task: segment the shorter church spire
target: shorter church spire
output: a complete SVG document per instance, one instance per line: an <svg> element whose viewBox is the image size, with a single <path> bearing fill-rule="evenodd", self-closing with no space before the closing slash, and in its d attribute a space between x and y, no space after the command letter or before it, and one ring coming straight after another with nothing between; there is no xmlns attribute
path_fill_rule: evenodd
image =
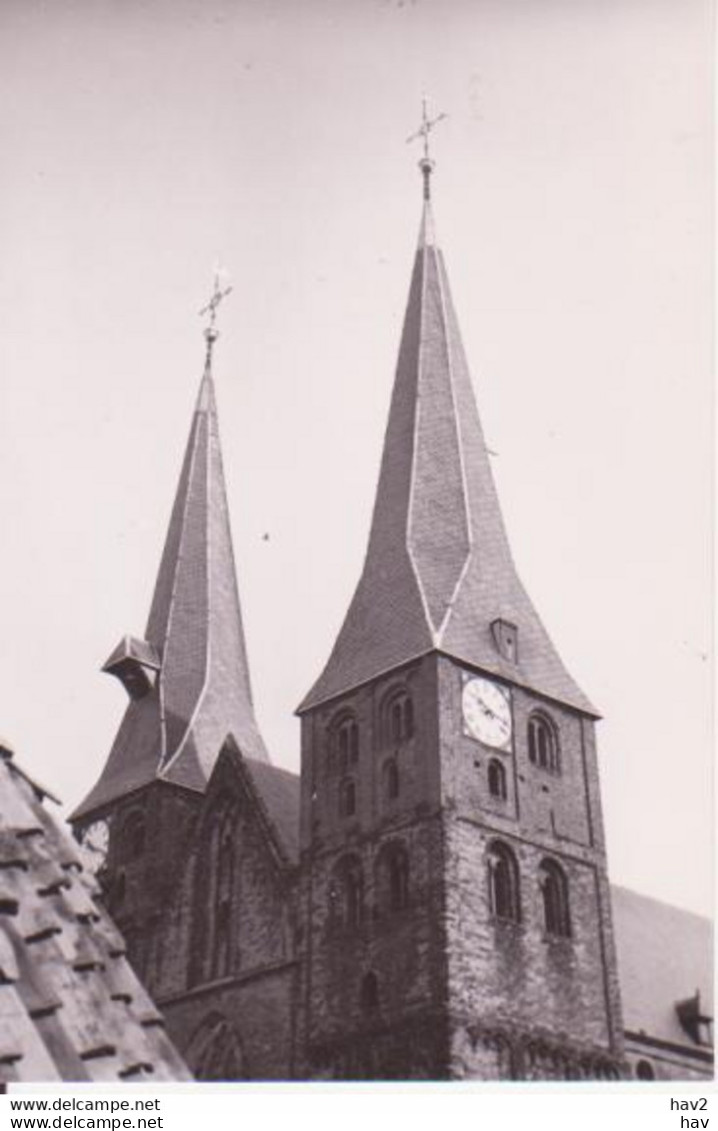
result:
<svg viewBox="0 0 718 1131"><path fill-rule="evenodd" d="M249 673L236 578L211 367L218 305L232 288L221 289L216 277L214 294L200 313L207 316L205 364L144 639L125 637L103 668L121 679L131 697L106 764L95 787L73 816L78 818L158 778L203 792L225 739L231 734L243 756L264 762L269 760L254 714Z"/></svg>

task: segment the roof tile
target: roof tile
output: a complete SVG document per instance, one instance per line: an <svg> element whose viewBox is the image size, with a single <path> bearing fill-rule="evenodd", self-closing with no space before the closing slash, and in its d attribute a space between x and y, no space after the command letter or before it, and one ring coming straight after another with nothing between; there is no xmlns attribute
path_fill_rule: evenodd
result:
<svg viewBox="0 0 718 1131"><path fill-rule="evenodd" d="M17 914L0 913L0 1081L64 1079L106 1081L137 1078L138 1071L159 1079L188 1079L188 1071L161 1028L145 1023L158 1018L157 1012L124 957L124 942L102 908L91 900L97 884L83 871L68 834L55 823L42 805L43 794L8 759L0 759L0 899L17 908ZM119 981L125 989L121 999L116 991Z"/></svg>

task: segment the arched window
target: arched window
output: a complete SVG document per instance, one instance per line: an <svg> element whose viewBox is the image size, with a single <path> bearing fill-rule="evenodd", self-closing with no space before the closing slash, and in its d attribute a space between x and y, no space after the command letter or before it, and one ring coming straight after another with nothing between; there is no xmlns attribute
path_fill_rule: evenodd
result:
<svg viewBox="0 0 718 1131"><path fill-rule="evenodd" d="M529 716L528 725L528 754L530 762L542 769L555 773L560 772L560 763L556 728L543 713L535 712Z"/></svg>
<svg viewBox="0 0 718 1131"><path fill-rule="evenodd" d="M363 1011L368 1013L376 1011L379 1005L379 988L377 976L373 971L369 971L362 979L360 991L360 1005Z"/></svg>
<svg viewBox="0 0 718 1131"><path fill-rule="evenodd" d="M214 966L213 974L217 977L221 977L227 974L229 965L230 947L230 904L228 899L223 899L218 905L215 911L215 933Z"/></svg>
<svg viewBox="0 0 718 1131"><path fill-rule="evenodd" d="M403 711L404 736L406 740L412 738L414 734L414 716L413 701L411 697L407 694L404 700Z"/></svg>
<svg viewBox="0 0 718 1131"><path fill-rule="evenodd" d="M211 864L210 881L214 887L212 903L210 910L210 966L211 976L217 978L224 976L231 972L231 957L232 951L231 920L232 895L234 879L234 818L231 811L227 811L212 829L210 860Z"/></svg>
<svg viewBox="0 0 718 1131"><path fill-rule="evenodd" d="M128 815L124 823L122 831L122 849L126 860L133 860L138 858L144 853L146 836L146 824L144 814L136 810Z"/></svg>
<svg viewBox="0 0 718 1131"><path fill-rule="evenodd" d="M412 697L403 689L390 695L383 708L382 735L384 745L396 746L408 741L414 736L414 713Z"/></svg>
<svg viewBox="0 0 718 1131"><path fill-rule="evenodd" d="M400 790L399 773L397 762L393 757L384 763L382 772L384 788L384 794L387 800L392 801L398 798Z"/></svg>
<svg viewBox="0 0 718 1131"><path fill-rule="evenodd" d="M344 711L333 719L329 730L329 749L328 768L330 772L337 772L341 775L345 774L350 766L357 763L359 756L359 730L357 722L352 714Z"/></svg>
<svg viewBox="0 0 718 1131"><path fill-rule="evenodd" d="M234 855L232 837L226 828L220 841L217 886L214 962L215 973L219 976L227 973L230 965L230 923L232 886L234 866Z"/></svg>
<svg viewBox="0 0 718 1131"><path fill-rule="evenodd" d="M388 860L390 905L392 911L401 911L408 905L409 886L409 870L407 852L402 848L398 848L389 855Z"/></svg>
<svg viewBox="0 0 718 1131"><path fill-rule="evenodd" d="M355 782L351 779L346 779L340 783L339 800L339 812L342 817L349 817L355 815L356 811L356 787Z"/></svg>
<svg viewBox="0 0 718 1131"><path fill-rule="evenodd" d="M644 1059L637 1061L635 1069L635 1075L640 1080L655 1080L655 1072L650 1062Z"/></svg>
<svg viewBox="0 0 718 1131"><path fill-rule="evenodd" d="M505 801L507 797L507 789L506 772L502 763L496 759L492 759L489 763L488 770L488 786L490 795L500 800Z"/></svg>
<svg viewBox="0 0 718 1131"><path fill-rule="evenodd" d="M544 918L544 926L547 934L562 937L570 937L571 931L569 910L568 885L564 870L554 861L546 859L541 863L539 875L539 883L542 897Z"/></svg>
<svg viewBox="0 0 718 1131"><path fill-rule="evenodd" d="M520 897L518 868L514 854L510 848L501 841L493 841L489 849L488 858L488 875L490 904L492 912L497 919L516 922L520 922Z"/></svg>
<svg viewBox="0 0 718 1131"><path fill-rule="evenodd" d="M238 820L238 801L228 793L218 797L215 804L207 810L199 836L199 846L194 873L190 960L187 972L188 985L192 986L210 980L224 977L232 973L237 957L235 908L237 903L235 896L236 864L236 836Z"/></svg>
<svg viewBox="0 0 718 1131"><path fill-rule="evenodd" d="M354 856L344 856L334 867L329 884L329 913L332 926L353 929L358 928L363 918L363 879L360 861Z"/></svg>
<svg viewBox="0 0 718 1131"><path fill-rule="evenodd" d="M391 842L383 847L377 859L376 872L377 908L380 915L396 913L405 909L409 903L409 858L405 846L398 842Z"/></svg>

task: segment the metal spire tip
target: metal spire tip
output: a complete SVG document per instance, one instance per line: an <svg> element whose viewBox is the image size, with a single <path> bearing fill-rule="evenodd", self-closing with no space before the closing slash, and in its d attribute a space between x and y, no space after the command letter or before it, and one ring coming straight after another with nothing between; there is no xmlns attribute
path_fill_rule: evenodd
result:
<svg viewBox="0 0 718 1131"><path fill-rule="evenodd" d="M220 270L216 268L214 276L214 289L209 302L199 312L200 318L209 314L209 320L204 329L204 335L207 342L207 366L211 362L212 346L220 334L215 325L218 307L225 297L229 295L234 288L230 285L223 289L220 285Z"/></svg>
<svg viewBox="0 0 718 1131"><path fill-rule="evenodd" d="M425 95L422 99L422 123L418 130L406 139L408 144L420 138L423 140L423 155L419 162L419 167L422 173L424 182L424 198L427 202L430 198L430 177L436 164L430 156L429 143L429 135L438 123L448 117L447 113L442 112L432 119L429 118L427 110L427 100Z"/></svg>

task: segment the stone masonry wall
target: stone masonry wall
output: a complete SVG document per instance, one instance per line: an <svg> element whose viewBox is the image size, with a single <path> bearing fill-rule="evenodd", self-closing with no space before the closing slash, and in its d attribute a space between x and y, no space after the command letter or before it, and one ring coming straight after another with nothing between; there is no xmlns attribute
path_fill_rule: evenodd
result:
<svg viewBox="0 0 718 1131"><path fill-rule="evenodd" d="M408 851L411 865L408 904L404 909L380 914L377 905L375 866L379 852L387 841L365 841L353 849L364 874L364 912L359 926L345 926L333 923L330 905L330 885L335 856L326 854L316 860L305 889L307 903L303 910L312 923L306 950L307 972L304 1007L307 1012L305 1039L310 1046L331 1043L348 1033L382 1030L396 1021L420 1015L443 996L443 948L441 944L441 847L439 822L429 820L393 831L390 842L403 844ZM371 971L376 977L378 996L375 1009L362 1007L362 981Z"/></svg>
<svg viewBox="0 0 718 1131"><path fill-rule="evenodd" d="M445 808L446 910L450 1008L454 1027L454 1074L480 1077L512 1074L536 1078L612 1074L622 1054L621 1020L601 824L595 750L586 733L587 720L557 704L546 704L520 688L510 689L515 732L511 751L503 752L486 747L464 733L460 704L462 677L460 666L441 657L438 662L442 788ZM487 853L496 838L513 850L519 870L520 922L497 919L491 908ZM545 857L560 863L568 882L571 930L569 939L546 934L538 871ZM528 713L538 705L555 722L560 742L560 773L552 773L529 762L526 736ZM508 795L505 801L490 797L486 774L488 760L500 758L507 774Z"/></svg>
<svg viewBox="0 0 718 1131"><path fill-rule="evenodd" d="M511 1031L550 1034L566 1042L607 1049L610 1043L598 915L596 874L594 866L562 856L561 861L568 878L571 897L572 938L564 939L545 934L537 870L545 850L504 834L501 839L515 851L520 873L521 922L515 923L496 919L490 907L486 850L496 834L472 822L459 819L447 822L447 920L451 1006L454 1014Z"/></svg>
<svg viewBox="0 0 718 1131"><path fill-rule="evenodd" d="M302 892L300 903L303 957L303 981L299 1004L299 1040L305 1051L306 1074L314 1077L357 1078L434 1078L445 1073L446 1058L442 838L439 808L435 666L429 657L303 717L302 822ZM350 711L359 728L359 758L346 769L356 783L356 814L343 816L339 804L340 777L332 766L331 740L333 721ZM339 925L332 911L332 877L347 858L359 869L362 885L362 910L358 926ZM382 902L380 864L381 854L398 845L406 852L409 868L407 906L390 912ZM385 713L388 698L403 689L411 695L414 711L414 734L398 744L388 740ZM400 778L397 798L387 796L384 765L395 758ZM372 1008L363 1003L362 984L368 973L376 977L377 1003Z"/></svg>
<svg viewBox="0 0 718 1131"><path fill-rule="evenodd" d="M154 990L159 1006L165 1011L173 1038L190 1060L202 1055L207 1027L229 1026L242 1050L243 1079L290 1079L293 1069L293 1004L295 996L295 894L291 870L279 864L257 812L256 802L237 767L228 761L218 764L177 879L175 898L165 917L165 958L155 973ZM234 860L231 889L228 957L219 971L211 959L216 928L212 847L212 833L219 822L230 821Z"/></svg>
<svg viewBox="0 0 718 1131"><path fill-rule="evenodd" d="M128 955L135 969L151 993L156 989L156 970L171 959L165 946L167 913L175 897L178 882L177 861L185 859L187 843L191 840L201 802L197 794L162 783L153 784L123 799L106 814L110 824L109 852L102 880L106 906L123 933L128 946ZM140 818L144 827L142 852L134 852L129 829Z"/></svg>
<svg viewBox="0 0 718 1131"><path fill-rule="evenodd" d="M207 1045L206 1034L219 1031L216 1054L221 1064L222 1053L221 1042L229 1031L239 1050L237 1079L254 1080L283 1080L293 1078L293 1035L291 1021L296 969L292 963L274 969L222 981L162 1004L169 1034L195 1074L200 1067L199 1061Z"/></svg>
<svg viewBox="0 0 718 1131"><path fill-rule="evenodd" d="M435 810L439 806L440 776L436 756L437 737L435 669L431 660L426 659L315 710L302 718L301 842L303 851L311 847L312 852L341 847L352 840L391 825L396 819ZM411 694L414 707L415 733L413 738L397 747L383 740L382 712L388 698L403 687ZM356 720L359 736L359 758L342 772L331 758L332 723L348 713ZM395 803L388 802L383 790L383 768L388 758L396 758L401 789ZM355 780L357 792L356 814L348 819L339 812L339 794L342 778Z"/></svg>

